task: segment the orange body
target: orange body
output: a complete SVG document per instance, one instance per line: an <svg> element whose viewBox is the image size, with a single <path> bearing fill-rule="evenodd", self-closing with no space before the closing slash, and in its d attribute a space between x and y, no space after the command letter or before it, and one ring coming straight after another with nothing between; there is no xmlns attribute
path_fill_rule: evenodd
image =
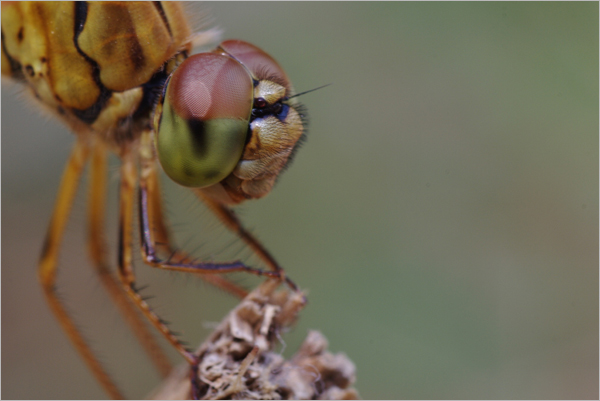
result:
<svg viewBox="0 0 600 401"><path fill-rule="evenodd" d="M191 49L191 32L180 3L174 2L13 2L2 5L2 75L10 76L27 84L34 96L66 122L75 133L99 134L114 148L130 137L132 132L140 132L139 126L148 125L152 106L144 103L144 92L152 89L145 87L159 70L164 69L167 61Z"/></svg>

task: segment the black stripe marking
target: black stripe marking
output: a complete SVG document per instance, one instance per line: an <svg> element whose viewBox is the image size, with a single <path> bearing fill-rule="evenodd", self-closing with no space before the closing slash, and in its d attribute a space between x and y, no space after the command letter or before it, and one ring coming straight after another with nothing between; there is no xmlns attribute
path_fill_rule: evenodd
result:
<svg viewBox="0 0 600 401"><path fill-rule="evenodd" d="M161 17L172 39L172 33L170 25L167 17L162 5L160 1L154 1L153 4L157 11Z"/></svg>
<svg viewBox="0 0 600 401"><path fill-rule="evenodd" d="M122 217L120 217L119 222L119 226L118 231L119 229L118 238L118 247L117 251L118 255L118 270L125 276L124 271L125 273L125 268L124 245L124 227L122 219Z"/></svg>
<svg viewBox="0 0 600 401"><path fill-rule="evenodd" d="M75 1L75 29L74 33L75 37L74 38L76 47L80 51L78 44L77 46L77 41L80 34L83 30L86 20L87 20L88 6L87 2L83 1Z"/></svg>
<svg viewBox="0 0 600 401"><path fill-rule="evenodd" d="M131 117L136 120L149 116L155 108L159 99L160 99L168 77L163 67L161 69L154 74L148 82L142 85L143 93L142 99L138 107Z"/></svg>
<svg viewBox="0 0 600 401"><path fill-rule="evenodd" d="M78 39L84 28L87 19L88 9L88 3L84 1L76 1L75 6L74 44L79 54L83 56L88 63L93 66L93 79L100 90L100 94L94 104L85 110L72 109L74 115L85 123L90 124L94 123L112 95L112 91L108 90L102 83L100 77L100 69L97 63L82 51L78 43Z"/></svg>
<svg viewBox="0 0 600 401"><path fill-rule="evenodd" d="M23 80L25 79L22 69L21 64L14 59L8 52L6 48L5 42L5 38L3 30L1 32L1 41L2 51L6 56L10 64L11 74L14 79Z"/></svg>

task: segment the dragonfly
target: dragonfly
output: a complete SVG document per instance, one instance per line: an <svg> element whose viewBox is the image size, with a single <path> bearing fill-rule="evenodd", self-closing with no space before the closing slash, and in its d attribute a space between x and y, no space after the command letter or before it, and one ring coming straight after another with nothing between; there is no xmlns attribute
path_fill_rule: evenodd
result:
<svg viewBox="0 0 600 401"><path fill-rule="evenodd" d="M138 224L142 259L145 264L159 269L197 274L210 283L239 297L246 295L246 290L226 278L223 273L244 272L285 282L295 292L298 288L266 248L241 224L232 207L245 201L264 197L271 191L279 175L289 163L305 135L306 114L288 77L278 62L259 47L241 40L226 40L207 53L192 54L192 49L213 37L207 32L192 32L183 5L178 2L3 2L1 19L2 37L2 74L24 85L38 104L49 110L75 134L76 140L64 170L39 262L38 275L48 305L83 360L110 397L123 399L123 394L93 352L57 294L58 255L71 208L85 168L88 164L90 188L87 201L88 243L90 258L101 281L160 373L165 376L171 371L171 364L144 323L146 318L192 367L197 366L198 358L154 311L140 294L133 267L134 250L133 237L134 223ZM173 181L191 191L264 262L266 269L255 268L238 261L218 263L198 261L175 246L165 215L159 176L161 170ZM106 256L104 222L109 152L119 157L119 200L118 257L115 274ZM134 214L136 203L139 216L136 221Z"/></svg>

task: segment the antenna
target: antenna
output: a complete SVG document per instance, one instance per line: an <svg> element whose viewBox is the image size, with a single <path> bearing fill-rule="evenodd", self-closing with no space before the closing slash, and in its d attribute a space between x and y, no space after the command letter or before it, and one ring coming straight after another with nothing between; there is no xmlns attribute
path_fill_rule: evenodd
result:
<svg viewBox="0 0 600 401"><path fill-rule="evenodd" d="M316 88L299 93L289 97L287 98L289 99L303 95L326 87L331 85L333 84L327 84Z"/></svg>

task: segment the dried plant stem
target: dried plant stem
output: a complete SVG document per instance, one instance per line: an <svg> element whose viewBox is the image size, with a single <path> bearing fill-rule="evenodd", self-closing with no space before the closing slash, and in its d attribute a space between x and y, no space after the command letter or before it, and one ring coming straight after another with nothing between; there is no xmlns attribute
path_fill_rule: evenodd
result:
<svg viewBox="0 0 600 401"><path fill-rule="evenodd" d="M289 360L285 360L280 354L273 352L283 331L292 324L306 303L302 292L276 291L279 283L268 280L252 292L224 319L210 336L198 349L196 354L201 357L198 372L201 399L358 399L358 392L352 387L355 380L355 365L343 354L333 355L327 351L327 340L319 332L311 331L295 355ZM174 369L170 376L151 394L150 399L191 399L190 369L187 364Z"/></svg>

